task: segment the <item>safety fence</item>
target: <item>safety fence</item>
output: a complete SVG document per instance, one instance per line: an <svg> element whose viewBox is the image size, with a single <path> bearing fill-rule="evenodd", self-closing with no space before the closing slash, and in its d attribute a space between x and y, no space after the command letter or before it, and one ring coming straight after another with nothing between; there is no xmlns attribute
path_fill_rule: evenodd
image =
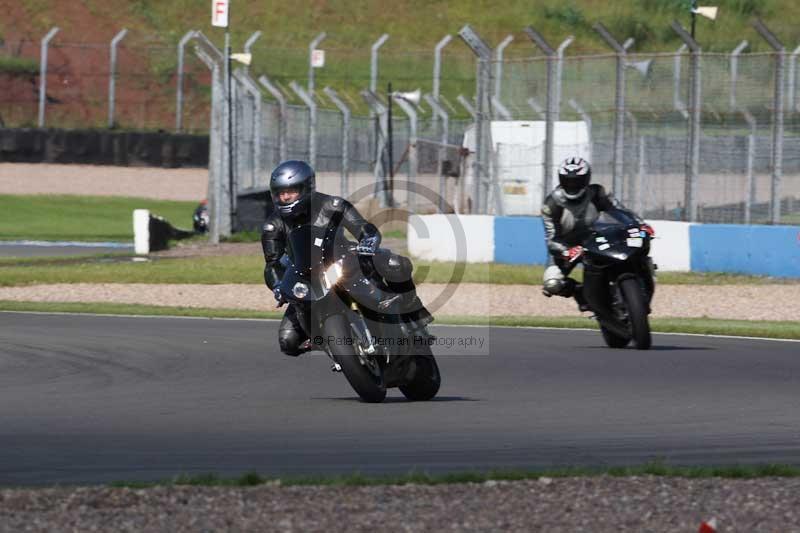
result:
<svg viewBox="0 0 800 533"><path fill-rule="evenodd" d="M0 101L5 122L13 122L14 113L29 116L36 106L38 123L150 127L189 131L206 128L210 133L210 199L219 233L230 233L238 194L265 188L270 170L283 159L307 159L317 168L322 191L358 198L373 197L385 207L401 207L409 211L535 216L545 195L555 186L555 166L567 155L583 155L591 161L595 180L614 192L625 204L653 219L720 223L796 223L800 183L800 110L796 66L799 48L791 52L759 22L755 27L772 51L751 53L745 41L727 54L704 52L679 24L671 29L683 42L681 47L665 53L633 53L633 39L621 43L598 23L594 28L608 44L608 53L581 57L568 54L573 37L551 44L532 27L491 47L467 25L456 36L445 36L432 52L380 53L389 36L381 36L369 50L329 50L325 69L313 69L314 50L326 36L319 34L308 50L262 50L266 72L234 63L229 100L226 81L229 64L222 51L200 32L189 31L176 47L127 48L123 31L105 45L60 44L55 33L27 46L41 47L42 60L37 102L28 108ZM86 102L83 112L59 116L60 102L79 98ZM404 89L390 94L378 82L390 79ZM369 56L370 73L359 69ZM251 53L256 34L244 46Z"/></svg>

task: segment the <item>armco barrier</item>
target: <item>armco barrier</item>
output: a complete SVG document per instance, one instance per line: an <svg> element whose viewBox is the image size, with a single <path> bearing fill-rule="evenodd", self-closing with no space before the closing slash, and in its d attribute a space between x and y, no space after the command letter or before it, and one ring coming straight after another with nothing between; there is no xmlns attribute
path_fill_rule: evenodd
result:
<svg viewBox="0 0 800 533"><path fill-rule="evenodd" d="M752 226L712 224L695 224L690 227L691 270L703 272L722 272L752 274L782 277L800 277L800 226Z"/></svg>
<svg viewBox="0 0 800 533"><path fill-rule="evenodd" d="M652 243L651 255L661 271L688 271L741 273L782 277L800 277L800 226L756 226L701 224L655 220L648 222L654 227L657 237ZM457 217L466 235L466 250L460 258L469 262L492 262L512 264L545 264L548 256L545 246L543 225L540 217L501 217L466 215L414 215L409 219L408 242L409 253L416 258L434 261L458 261L451 217Z"/></svg>

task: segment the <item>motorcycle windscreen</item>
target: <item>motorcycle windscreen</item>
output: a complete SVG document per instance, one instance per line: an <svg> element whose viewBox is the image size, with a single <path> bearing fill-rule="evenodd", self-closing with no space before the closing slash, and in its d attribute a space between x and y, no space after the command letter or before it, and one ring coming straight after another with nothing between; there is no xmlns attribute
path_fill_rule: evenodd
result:
<svg viewBox="0 0 800 533"><path fill-rule="evenodd" d="M601 212L598 218L592 226L593 235L584 242L584 246L589 252L604 256L612 257L618 260L628 256L631 247L641 248L643 241L639 235L638 222L625 212L615 209ZM630 232L632 227L636 228L635 233Z"/></svg>
<svg viewBox="0 0 800 533"><path fill-rule="evenodd" d="M327 246L325 229L311 225L304 225L290 230L287 240L291 254L293 265L298 272L307 275L314 271L321 271L323 267L323 262L325 258L325 248Z"/></svg>
<svg viewBox="0 0 800 533"><path fill-rule="evenodd" d="M600 231L609 226L625 226L626 228L630 226L638 226L636 220L626 213L617 209L611 209L606 211L601 212L594 224L595 231Z"/></svg>

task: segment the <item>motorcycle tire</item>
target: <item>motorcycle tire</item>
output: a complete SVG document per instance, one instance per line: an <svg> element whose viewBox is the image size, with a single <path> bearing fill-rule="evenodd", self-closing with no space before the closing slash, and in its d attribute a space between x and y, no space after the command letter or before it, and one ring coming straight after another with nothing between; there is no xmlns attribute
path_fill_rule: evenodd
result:
<svg viewBox="0 0 800 533"><path fill-rule="evenodd" d="M441 376L434 356L430 353L426 355L419 354L414 355L415 371L412 379L407 383L398 387L407 399L413 401L428 401L435 397L439 390L441 383Z"/></svg>
<svg viewBox="0 0 800 533"><path fill-rule="evenodd" d="M652 343L648 315L648 303L644 292L637 278L625 278L619 284L620 290L628 312L628 318L635 347L640 350L645 350L650 348Z"/></svg>
<svg viewBox="0 0 800 533"><path fill-rule="evenodd" d="M628 345L630 341L630 337L623 337L616 334L608 329L604 326L600 325L601 332L605 342L608 347L613 348L624 348Z"/></svg>
<svg viewBox="0 0 800 533"><path fill-rule="evenodd" d="M334 315L325 320L324 327L325 335L335 337L339 342L329 344L329 348L333 357L342 366L342 371L350 385L364 402L371 403L381 403L386 397L386 388L382 369L374 358L367 359L374 364L362 364L362 359L357 352L358 338L354 335L348 322L344 315Z"/></svg>

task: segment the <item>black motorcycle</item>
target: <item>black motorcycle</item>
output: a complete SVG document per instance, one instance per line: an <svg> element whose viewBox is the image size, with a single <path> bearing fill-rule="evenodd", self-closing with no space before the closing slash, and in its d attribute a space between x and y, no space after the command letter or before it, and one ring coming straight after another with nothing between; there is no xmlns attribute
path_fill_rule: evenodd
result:
<svg viewBox="0 0 800 533"><path fill-rule="evenodd" d="M637 349L649 349L651 345L651 335L648 317L655 288L654 277L655 267L648 256L650 247L651 236L640 228L640 223L621 210L610 210L601 213L593 225L591 233L583 242L583 253L581 257L584 267L584 279L581 294L598 321L605 343L611 348L623 348L633 341Z"/></svg>
<svg viewBox="0 0 800 533"><path fill-rule="evenodd" d="M398 305L399 295L391 293L374 274L370 256L357 253L357 244L343 238L340 232L311 225L303 225L290 230L287 241L287 253L282 260L285 268L279 287L284 299L295 305L300 322L317 349L324 350L333 361L332 370L343 373L354 390L365 402L382 402L388 387L398 387L409 400L422 401L432 399L438 392L441 381L438 365L431 351L431 345L434 339L427 330L401 314Z"/></svg>

